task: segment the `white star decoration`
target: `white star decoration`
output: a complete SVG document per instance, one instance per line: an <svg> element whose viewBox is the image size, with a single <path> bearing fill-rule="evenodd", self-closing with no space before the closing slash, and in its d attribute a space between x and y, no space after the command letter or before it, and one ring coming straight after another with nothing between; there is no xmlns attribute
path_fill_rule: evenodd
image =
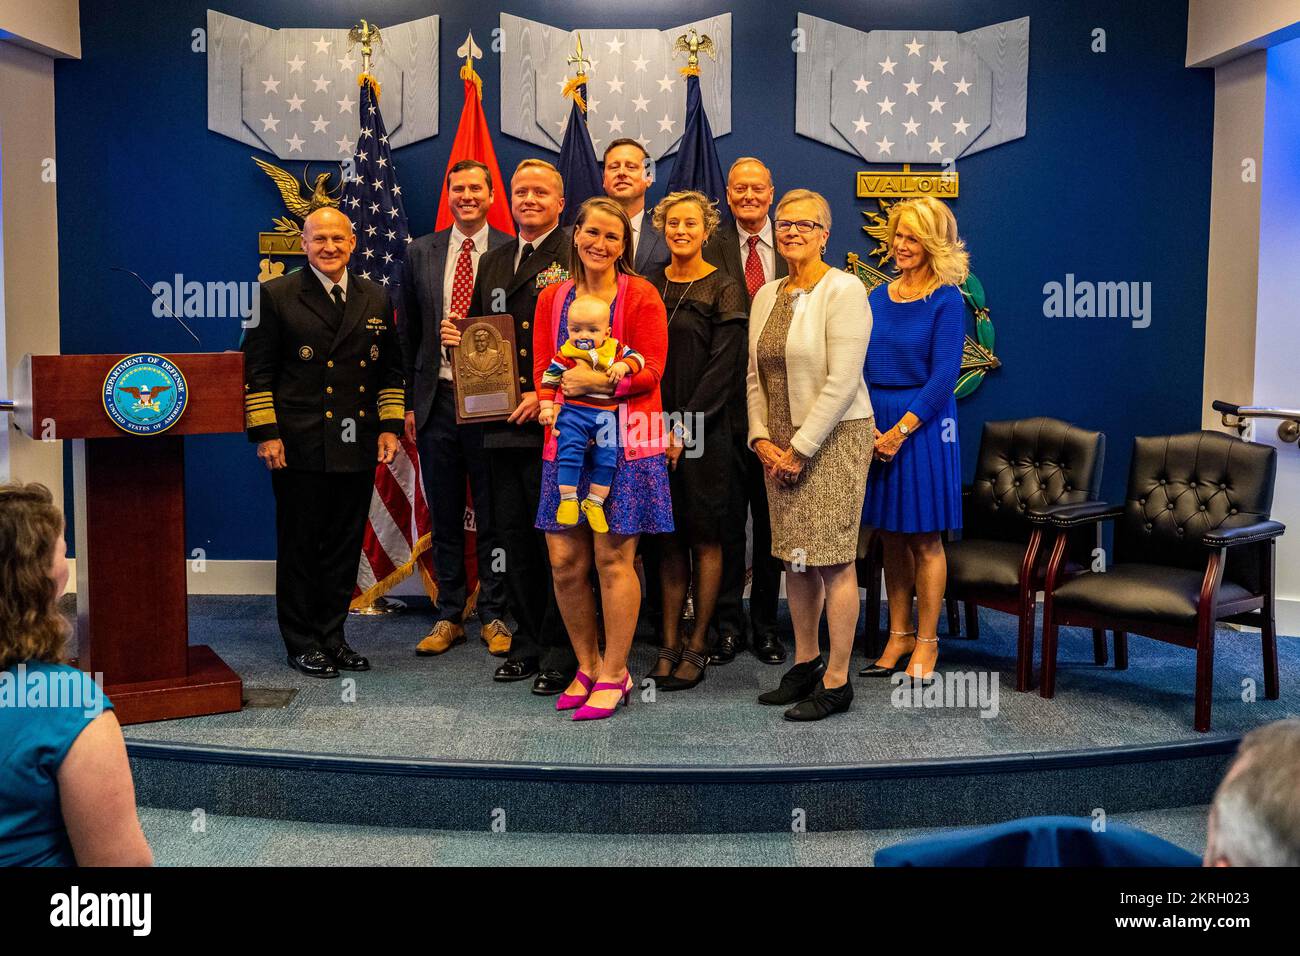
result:
<svg viewBox="0 0 1300 956"><path fill-rule="evenodd" d="M964 76L960 80L954 83L957 95L969 95L969 89L973 84L967 81Z"/></svg>
<svg viewBox="0 0 1300 956"><path fill-rule="evenodd" d="M636 59L632 61L636 71L641 72L645 72L649 61L645 59L640 53Z"/></svg>
<svg viewBox="0 0 1300 956"><path fill-rule="evenodd" d="M647 111L649 100L640 95L632 101L634 105L634 112Z"/></svg>
<svg viewBox="0 0 1300 956"><path fill-rule="evenodd" d="M336 101L339 108L339 112L341 113L345 112L350 113L352 112L352 106L355 105L355 101L352 101L345 93L345 96L342 100Z"/></svg>
<svg viewBox="0 0 1300 956"><path fill-rule="evenodd" d="M624 82L617 77L613 78L613 79L606 81L609 94L622 94Z"/></svg>
<svg viewBox="0 0 1300 956"><path fill-rule="evenodd" d="M341 72L350 72L354 67L357 61L349 52L342 58L337 59Z"/></svg>
<svg viewBox="0 0 1300 956"><path fill-rule="evenodd" d="M335 141L340 154L346 154L350 152L354 144L345 134L340 140Z"/></svg>
<svg viewBox="0 0 1300 956"><path fill-rule="evenodd" d="M858 79L854 80L855 92L867 92L871 82L865 78L865 74L861 74Z"/></svg>
<svg viewBox="0 0 1300 956"><path fill-rule="evenodd" d="M936 96L934 100L929 101L928 105L930 106L932 114L936 112L942 114L944 105L946 105L945 101L943 101Z"/></svg>
<svg viewBox="0 0 1300 956"><path fill-rule="evenodd" d="M924 44L918 43L914 35L910 43L905 44L909 56L920 56L920 51L924 48Z"/></svg>
<svg viewBox="0 0 1300 956"><path fill-rule="evenodd" d="M663 118L658 121L659 130L671 134L673 131L673 126L675 125L675 121L665 114Z"/></svg>
<svg viewBox="0 0 1300 956"><path fill-rule="evenodd" d="M288 104L290 112L297 111L301 112L301 106L305 101L294 93L292 97L284 102Z"/></svg>
<svg viewBox="0 0 1300 956"><path fill-rule="evenodd" d="M302 60L299 56L295 55L295 58L286 62L290 69L290 73L301 72L306 61Z"/></svg>
<svg viewBox="0 0 1300 956"><path fill-rule="evenodd" d="M854 132L866 134L871 123L865 120L865 115L861 113L858 119L854 121Z"/></svg>
<svg viewBox="0 0 1300 956"><path fill-rule="evenodd" d="M874 144L878 147L879 155L892 154L892 149L893 143L886 137Z"/></svg>
<svg viewBox="0 0 1300 956"><path fill-rule="evenodd" d="M616 38L605 42L609 53L614 54L621 53L624 42Z"/></svg>
<svg viewBox="0 0 1300 956"><path fill-rule="evenodd" d="M932 67L932 73L945 73L945 67L948 61L943 60L939 55L934 60L928 61Z"/></svg>
<svg viewBox="0 0 1300 956"><path fill-rule="evenodd" d="M920 125L913 117L909 117L908 121L903 124L906 130L907 135L918 135L918 132Z"/></svg>
<svg viewBox="0 0 1300 956"><path fill-rule="evenodd" d="M314 132L325 133L330 121L324 119L322 114L318 114L318 117L312 121L313 129Z"/></svg>
<svg viewBox="0 0 1300 956"><path fill-rule="evenodd" d="M313 92L328 92L328 87L332 81L326 78L325 78L323 74L313 81L314 87Z"/></svg>
<svg viewBox="0 0 1300 956"><path fill-rule="evenodd" d="M910 81L904 84L908 95L919 95L919 91L921 84L913 78Z"/></svg>
<svg viewBox="0 0 1300 956"><path fill-rule="evenodd" d="M954 135L966 135L970 124L961 117L958 121L953 123L954 131Z"/></svg>
<svg viewBox="0 0 1300 956"><path fill-rule="evenodd" d="M886 96L884 100L878 102L878 106L882 115L886 113L893 115L893 108L896 104Z"/></svg>
<svg viewBox="0 0 1300 956"><path fill-rule="evenodd" d="M315 53L328 53L329 48L332 44L331 41L327 41L322 34L320 38L313 42L315 49Z"/></svg>
<svg viewBox="0 0 1300 956"><path fill-rule="evenodd" d="M274 132L278 131L278 125L280 120L276 118L269 112L267 117L262 119L263 127L263 132Z"/></svg>
<svg viewBox="0 0 1300 956"><path fill-rule="evenodd" d="M941 154L945 144L939 140L937 136L927 144L932 154Z"/></svg>
<svg viewBox="0 0 1300 956"><path fill-rule="evenodd" d="M612 119L606 121L608 126L608 131L611 133L623 133L623 121L615 114Z"/></svg>
<svg viewBox="0 0 1300 956"><path fill-rule="evenodd" d="M883 75L887 73L893 75L895 66L897 65L895 61L892 61L887 55L886 59L878 64L881 68L881 74Z"/></svg>
<svg viewBox="0 0 1300 956"><path fill-rule="evenodd" d="M305 141L298 137L296 134L286 140L289 146L291 152L302 152L301 148Z"/></svg>
<svg viewBox="0 0 1300 956"><path fill-rule="evenodd" d="M280 81L275 79L273 74L268 76L268 80L261 81L264 86L264 94L278 93L278 88Z"/></svg>
<svg viewBox="0 0 1300 956"><path fill-rule="evenodd" d="M671 92L675 81L666 74L662 79L658 80L659 88L660 92Z"/></svg>

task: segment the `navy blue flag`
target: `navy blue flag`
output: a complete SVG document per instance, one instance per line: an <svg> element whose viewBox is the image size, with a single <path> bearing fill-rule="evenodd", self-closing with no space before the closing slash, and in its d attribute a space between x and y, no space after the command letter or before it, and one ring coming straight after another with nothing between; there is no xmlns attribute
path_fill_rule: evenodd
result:
<svg viewBox="0 0 1300 956"><path fill-rule="evenodd" d="M400 286L402 265L410 238L400 187L397 182L386 131L372 82L362 83L359 105L360 130L353 159L353 177L345 181L340 208L352 221L357 243L348 267L363 278L370 279L383 285L395 301Z"/></svg>
<svg viewBox="0 0 1300 956"><path fill-rule="evenodd" d="M572 225L583 202L592 197L604 194L602 169L595 155L584 112L575 100L572 106L561 148L558 167L564 182L565 206L560 223L565 226ZM585 103L588 88L583 84L577 88L580 97Z"/></svg>
<svg viewBox="0 0 1300 956"><path fill-rule="evenodd" d="M684 130L666 191L696 190L718 202L720 210L726 213L726 181L719 162L709 122L702 101L698 76L687 76L687 100Z"/></svg>

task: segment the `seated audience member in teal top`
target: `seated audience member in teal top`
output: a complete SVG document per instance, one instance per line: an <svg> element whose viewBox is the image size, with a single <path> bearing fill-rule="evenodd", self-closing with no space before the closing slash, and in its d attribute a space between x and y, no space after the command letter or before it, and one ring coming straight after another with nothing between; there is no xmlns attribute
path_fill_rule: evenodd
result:
<svg viewBox="0 0 1300 956"><path fill-rule="evenodd" d="M0 484L0 675L0 866L149 866L153 858L138 819L132 778L121 728L99 683L90 675L66 664L65 647L71 628L57 606L69 578L63 516L44 485Z"/></svg>
<svg viewBox="0 0 1300 956"><path fill-rule="evenodd" d="M58 772L68 752L82 732L103 711L113 707L91 676L71 666L28 661L0 670L0 808L0 866L71 866L77 864L61 812Z"/></svg>

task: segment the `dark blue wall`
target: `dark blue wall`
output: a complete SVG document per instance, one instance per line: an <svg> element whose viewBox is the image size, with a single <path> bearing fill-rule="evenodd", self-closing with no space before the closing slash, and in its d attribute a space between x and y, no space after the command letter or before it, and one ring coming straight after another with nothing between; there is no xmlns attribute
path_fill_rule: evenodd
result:
<svg viewBox="0 0 1300 956"><path fill-rule="evenodd" d="M835 225L827 258L842 264L845 253L870 248L859 227L870 204L853 196L858 159L794 134L794 63L790 34L800 10L856 28L968 30L1027 15L1031 17L1028 136L960 161L961 197L954 206L990 300L1003 367L960 405L962 444L969 478L983 420L1047 413L1101 429L1110 437L1107 493L1121 492L1132 436L1198 428L1202 372L1213 93L1211 73L1184 69L1187 0L1093 0L1087 4L1045 0L750 0L641 3L527 0L505 4L504 11L565 27L666 27L731 8L733 15L733 132L717 141L723 166L742 153L763 156L776 173L778 190L808 186L829 196ZM61 321L63 352L189 351L193 343L167 320L152 317L150 295L108 266L125 264L150 279L231 280L256 278L255 236L277 213L278 199L250 160L251 149L206 129L206 57L190 51L190 32L205 25L206 2L183 0L162 4L133 1L82 7L83 59L56 65ZM462 102L454 51L470 28L485 51L502 6L479 2L223 0L221 11L274 27L349 26L363 15L382 24L441 14L441 133L435 138L397 151L396 162L414 235L433 228L438 187ZM188 440L188 541L215 559L273 557L272 500L266 475L241 435ZM1153 322L1144 330L1117 319L1044 319L1042 286L1069 273L1095 281L1147 280L1153 284ZM207 350L234 348L239 338L235 323L210 320L199 331ZM487 116L497 126L499 77L494 53L481 62ZM495 143L503 170L537 151L532 145L497 134ZM1106 29L1108 53L1091 53L1091 32ZM672 157L659 170L666 183Z"/></svg>

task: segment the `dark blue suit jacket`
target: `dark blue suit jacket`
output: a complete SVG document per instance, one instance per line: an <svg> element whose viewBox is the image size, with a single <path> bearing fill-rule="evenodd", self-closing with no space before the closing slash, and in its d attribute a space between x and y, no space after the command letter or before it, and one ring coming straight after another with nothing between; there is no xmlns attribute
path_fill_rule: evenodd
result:
<svg viewBox="0 0 1300 956"><path fill-rule="evenodd" d="M430 414L440 381L439 372L442 360L439 327L444 317L443 286L451 228L417 238L408 245L403 270L402 290L398 302L398 317L405 363L406 385L406 409L415 412L417 429L423 428ZM513 242L513 237L489 227L488 250Z"/></svg>
<svg viewBox="0 0 1300 956"><path fill-rule="evenodd" d="M651 223L651 209L647 208L642 221L641 236L636 248L634 264L636 271L643 276L647 275L670 262L671 256L663 236Z"/></svg>

